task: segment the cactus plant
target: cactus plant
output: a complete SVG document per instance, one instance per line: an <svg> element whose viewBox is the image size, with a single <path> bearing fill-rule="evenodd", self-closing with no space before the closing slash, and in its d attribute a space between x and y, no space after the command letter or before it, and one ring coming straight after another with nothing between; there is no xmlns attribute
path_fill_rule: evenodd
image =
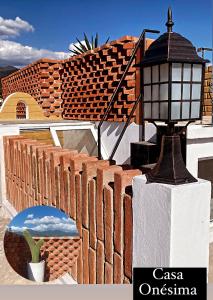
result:
<svg viewBox="0 0 213 300"><path fill-rule="evenodd" d="M31 252L32 259L32 263L38 263L40 260L40 249L44 242L44 240L42 239L38 240L37 242L33 239L28 230L24 230L23 233L24 237L28 244Z"/></svg>

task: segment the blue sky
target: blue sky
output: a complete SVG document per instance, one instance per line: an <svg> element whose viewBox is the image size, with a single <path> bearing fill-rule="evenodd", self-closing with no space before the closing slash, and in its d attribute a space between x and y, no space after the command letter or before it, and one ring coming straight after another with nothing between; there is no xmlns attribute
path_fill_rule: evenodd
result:
<svg viewBox="0 0 213 300"><path fill-rule="evenodd" d="M12 231L21 233L25 228L31 229L42 234L39 235L41 236L45 233L50 232L48 233L59 231L66 236L70 235L77 235L77 231L75 222L71 219L64 213L58 209L53 207L47 206L34 206L36 207L31 207L21 212L15 216L8 226Z"/></svg>
<svg viewBox="0 0 213 300"><path fill-rule="evenodd" d="M0 40L1 38L1 21L8 20L14 20L18 17L29 25L19 27L19 32L15 35L11 33L7 36L2 36L3 41L0 42L0 49L4 49L6 53L4 56L4 51L0 51L0 64L6 61L16 63L19 58L21 64L25 64L42 56L52 56L56 58L60 58L68 52L69 44L75 42L76 35L79 39L83 39L83 32L85 32L90 36L98 32L100 36L100 42L104 42L108 36L113 40L125 35L131 35L138 36L144 28L159 29L162 33L166 30L165 25L167 10L170 4L173 11L173 18L175 23L174 30L191 40L196 47L212 47L212 5L210 0L147 0L109 0L105 1L89 0L91 1L83 0L74 1L68 0L38 0L34 1L30 0L9 0L5 1L1 0L0 13L2 20L0 20ZM22 46L32 47L32 49L22 49ZM22 58L17 54L21 52ZM206 57L211 58L210 53ZM15 47L15 51L11 50Z"/></svg>

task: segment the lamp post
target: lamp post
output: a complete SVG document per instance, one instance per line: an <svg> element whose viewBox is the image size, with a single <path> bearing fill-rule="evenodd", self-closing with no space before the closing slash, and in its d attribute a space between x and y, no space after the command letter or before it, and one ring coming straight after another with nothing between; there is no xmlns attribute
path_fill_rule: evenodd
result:
<svg viewBox="0 0 213 300"><path fill-rule="evenodd" d="M164 121L167 125L167 134L162 137L160 157L156 165L150 172L146 174L147 182L157 182L177 185L197 181L187 170L182 157L180 142L180 136L176 134L174 129L177 122L182 121L190 122L201 119L201 114L202 110L201 106L203 95L203 86L205 67L205 60L198 56L195 48L190 41L172 30L174 24L172 18L172 12L169 7L168 14L168 19L166 23L167 31L152 43L146 52L144 57L141 62L143 69L143 108L144 120L154 123L157 121Z"/></svg>

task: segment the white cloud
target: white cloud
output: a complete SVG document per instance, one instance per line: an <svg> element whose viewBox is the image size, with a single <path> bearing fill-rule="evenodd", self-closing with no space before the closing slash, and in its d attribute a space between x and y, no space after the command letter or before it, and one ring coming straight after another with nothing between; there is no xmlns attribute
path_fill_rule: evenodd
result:
<svg viewBox="0 0 213 300"><path fill-rule="evenodd" d="M9 227L11 231L16 232L21 232L26 229L28 228L26 227L20 227L16 226L13 226Z"/></svg>
<svg viewBox="0 0 213 300"><path fill-rule="evenodd" d="M80 44L80 43L76 42L78 43L70 43L68 49L71 50L76 50L76 48L74 46L80 47L81 49ZM82 44L86 46L86 44L84 40L81 41ZM71 56L74 55L71 51L70 54Z"/></svg>
<svg viewBox="0 0 213 300"><path fill-rule="evenodd" d="M64 218L60 218L52 216L45 216L41 218L36 218L28 220L25 220L24 224L42 224L40 223L45 224L51 224L49 223L53 224L62 223L60 222L65 223L71 223L72 221L73 220L63 217Z"/></svg>
<svg viewBox="0 0 213 300"><path fill-rule="evenodd" d="M27 219L32 219L34 216L34 214L28 214Z"/></svg>
<svg viewBox="0 0 213 300"><path fill-rule="evenodd" d="M25 229L29 229L34 231L43 233L49 232L49 233L57 231L62 232L66 234L77 234L77 230L75 222L71 219L66 217L60 218L52 216L45 216L41 218L35 218L33 219L34 214L28 214L28 215L25 221L24 220L24 225L26 225L29 227L23 226L24 227L12 226L8 226L9 230L14 232L19 233L23 232Z"/></svg>
<svg viewBox="0 0 213 300"><path fill-rule="evenodd" d="M41 224L31 228L32 230L37 231L43 232L48 231L61 231L70 232L70 233L75 230L76 230L76 226L73 224L69 223L65 224L66 223L60 223L54 224L48 223L50 224Z"/></svg>
<svg viewBox="0 0 213 300"><path fill-rule="evenodd" d="M25 31L28 32L32 32L34 31L34 27L28 22L24 20L17 16L14 20L12 19L4 19L4 18L0 16L0 38L2 39L10 37L19 36L21 32Z"/></svg>
<svg viewBox="0 0 213 300"><path fill-rule="evenodd" d="M57 230L58 231L63 231L68 232L75 231L77 230L74 221L69 218L63 217L64 218L60 218L52 216L45 216L41 218L28 219L23 223L29 225L27 226L34 225L34 227L31 227L29 228L35 231L41 231L41 232Z"/></svg>
<svg viewBox="0 0 213 300"><path fill-rule="evenodd" d="M34 48L30 46L26 46L16 42L12 41L4 40L0 40L0 65L11 65L20 67L32 63L32 62L45 57L45 58L58 59L64 59L70 56L70 53L61 52L57 52L45 49L40 49Z"/></svg>

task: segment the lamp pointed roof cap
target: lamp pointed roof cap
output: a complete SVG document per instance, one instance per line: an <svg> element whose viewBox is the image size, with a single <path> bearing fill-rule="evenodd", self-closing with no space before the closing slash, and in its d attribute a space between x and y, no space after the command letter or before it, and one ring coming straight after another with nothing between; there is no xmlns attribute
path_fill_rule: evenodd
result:
<svg viewBox="0 0 213 300"><path fill-rule="evenodd" d="M157 64L171 62L182 63L180 62L187 63L205 63L205 60L198 56L196 49L190 41L181 35L172 31L172 26L173 28L174 23L172 19L172 12L170 7L168 10L168 18L166 24L167 28L167 32L166 32L153 42L146 51L141 63L144 66L152 64Z"/></svg>
<svg viewBox="0 0 213 300"><path fill-rule="evenodd" d="M172 11L170 6L168 9L168 17L167 21L165 25L167 26L167 32L172 32L172 28L174 24L173 20L172 19Z"/></svg>

